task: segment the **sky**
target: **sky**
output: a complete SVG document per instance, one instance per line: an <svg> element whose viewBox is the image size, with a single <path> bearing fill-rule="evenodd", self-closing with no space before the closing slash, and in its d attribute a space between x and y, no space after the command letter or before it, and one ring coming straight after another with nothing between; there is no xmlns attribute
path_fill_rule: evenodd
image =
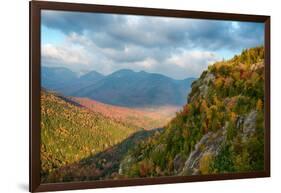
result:
<svg viewBox="0 0 281 193"><path fill-rule="evenodd" d="M216 61L224 59L231 59L235 54L239 54L243 49L263 45L264 43L264 24L262 23L193 19L189 19L165 17L140 16L96 13L90 13L63 11L42 10L41 15L41 60L43 66L56 67L65 67L81 75L94 70L106 75L121 69L130 69L136 71L144 71L154 73L159 73L177 79L184 79L188 77L199 77L203 70Z"/></svg>

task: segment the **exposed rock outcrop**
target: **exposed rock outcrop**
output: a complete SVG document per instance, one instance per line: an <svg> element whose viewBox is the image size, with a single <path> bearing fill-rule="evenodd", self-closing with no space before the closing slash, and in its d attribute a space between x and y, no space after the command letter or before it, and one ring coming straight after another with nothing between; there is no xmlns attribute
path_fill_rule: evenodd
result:
<svg viewBox="0 0 281 193"><path fill-rule="evenodd" d="M224 128L214 133L213 132L209 132L203 136L199 142L195 145L195 149L191 152L188 158L185 163L183 168L179 175L195 175L200 173L199 168L199 164L201 159L206 155L214 157L218 154L220 150L221 144L225 141L226 137L225 126Z"/></svg>
<svg viewBox="0 0 281 193"><path fill-rule="evenodd" d="M252 111L248 114L249 115L245 117L243 124L242 141L242 142L246 142L248 138L254 135L256 128L257 111Z"/></svg>
<svg viewBox="0 0 281 193"><path fill-rule="evenodd" d="M182 171L178 174L183 176L188 175L196 175L201 174L200 167L200 160L204 159L204 157L210 157L215 158L219 153L223 144L226 142L227 132L228 123L226 123L226 125L221 129L214 133L215 132L209 132L203 136L199 142L195 145L195 149L191 152L188 158L185 162ZM256 125L257 111L253 109L248 115L239 117L237 120L236 125L237 128L241 128L242 132L241 133L242 143L248 142L246 141L255 134L256 129Z"/></svg>

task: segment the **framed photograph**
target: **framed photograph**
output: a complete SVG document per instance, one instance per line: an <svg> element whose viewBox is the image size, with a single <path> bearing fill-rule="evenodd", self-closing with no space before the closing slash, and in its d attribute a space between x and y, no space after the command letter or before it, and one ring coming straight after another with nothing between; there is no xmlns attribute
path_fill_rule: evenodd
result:
<svg viewBox="0 0 281 193"><path fill-rule="evenodd" d="M30 6L30 192L141 185L249 178L270 177L270 16L145 8L140 8L83 4L31 1Z"/></svg>

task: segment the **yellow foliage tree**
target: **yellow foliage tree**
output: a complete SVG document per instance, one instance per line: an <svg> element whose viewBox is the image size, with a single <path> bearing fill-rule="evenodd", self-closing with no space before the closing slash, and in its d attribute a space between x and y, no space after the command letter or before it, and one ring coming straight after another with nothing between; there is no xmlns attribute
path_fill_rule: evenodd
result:
<svg viewBox="0 0 281 193"><path fill-rule="evenodd" d="M208 107L206 101L204 100L202 100L200 108L200 112L202 113L207 111Z"/></svg>
<svg viewBox="0 0 281 193"><path fill-rule="evenodd" d="M256 107L258 111L262 111L263 109L263 103L261 99L258 99L256 106Z"/></svg>
<svg viewBox="0 0 281 193"><path fill-rule="evenodd" d="M221 88L221 87L224 83L224 79L221 77L220 77L216 79L214 83L216 88Z"/></svg>
<svg viewBox="0 0 281 193"><path fill-rule="evenodd" d="M213 159L213 155L210 153L205 153L202 157L199 162L199 169L202 175L203 174L209 174L210 170L210 165Z"/></svg>
<svg viewBox="0 0 281 193"><path fill-rule="evenodd" d="M230 119L234 124L235 120L236 122L237 116L235 112L231 112L230 115Z"/></svg>

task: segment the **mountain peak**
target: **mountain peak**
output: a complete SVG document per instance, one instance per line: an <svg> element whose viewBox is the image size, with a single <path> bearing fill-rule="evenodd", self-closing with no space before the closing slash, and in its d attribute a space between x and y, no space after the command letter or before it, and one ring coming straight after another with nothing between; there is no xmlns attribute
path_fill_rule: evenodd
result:
<svg viewBox="0 0 281 193"><path fill-rule="evenodd" d="M149 73L143 70L142 70L137 73L145 74L149 74Z"/></svg>
<svg viewBox="0 0 281 193"><path fill-rule="evenodd" d="M132 70L128 69L121 69L119 70L118 70L109 75L110 76L117 77L121 77L131 75L136 73Z"/></svg>
<svg viewBox="0 0 281 193"><path fill-rule="evenodd" d="M125 73L134 73L136 72L130 69L121 69L116 71L112 74L118 73L116 74Z"/></svg>
<svg viewBox="0 0 281 193"><path fill-rule="evenodd" d="M104 76L104 75L98 72L93 70L94 71L91 71L85 74L80 77L80 80L86 80L90 81L95 80L99 80L103 78Z"/></svg>

